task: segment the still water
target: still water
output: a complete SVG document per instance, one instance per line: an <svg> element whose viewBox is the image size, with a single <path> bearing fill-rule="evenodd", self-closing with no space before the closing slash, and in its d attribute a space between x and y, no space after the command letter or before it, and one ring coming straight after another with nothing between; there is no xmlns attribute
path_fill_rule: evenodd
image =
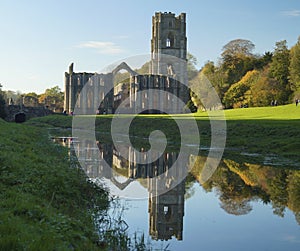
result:
<svg viewBox="0 0 300 251"><path fill-rule="evenodd" d="M183 156L184 162L175 163L178 158L178 153L172 151L157 155L154 162L149 163L145 161L140 164L132 149L124 147L122 154L111 145L107 144L94 143L89 141L80 142L75 139L63 139L64 143L71 147L71 155L76 156L85 172L92 180L105 186L109 189L112 195L119 197L118 206L122 212L122 217L125 223L125 229L130 237L137 233L145 235L146 242L150 243L152 250L290 250L300 250L300 171L292 166L285 168L261 165L253 163L239 163L229 159L222 159L217 168L206 182L202 182L201 175L207 158L201 155ZM169 176L170 168L175 169L179 179L174 178L174 172ZM145 151L144 159L150 158Z"/></svg>

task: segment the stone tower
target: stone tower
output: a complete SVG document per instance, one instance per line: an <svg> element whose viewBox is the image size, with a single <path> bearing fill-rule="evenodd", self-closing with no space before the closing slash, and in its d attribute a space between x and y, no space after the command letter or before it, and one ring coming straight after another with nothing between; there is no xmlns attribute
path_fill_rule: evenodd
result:
<svg viewBox="0 0 300 251"><path fill-rule="evenodd" d="M186 14L182 12L179 16L175 16L175 14L170 12L166 12L162 13L158 11L152 18L152 29L151 52L151 68L150 70L152 74L160 74L172 76L178 80L182 83L187 84L187 67L186 63L187 59L187 48L186 25Z"/></svg>

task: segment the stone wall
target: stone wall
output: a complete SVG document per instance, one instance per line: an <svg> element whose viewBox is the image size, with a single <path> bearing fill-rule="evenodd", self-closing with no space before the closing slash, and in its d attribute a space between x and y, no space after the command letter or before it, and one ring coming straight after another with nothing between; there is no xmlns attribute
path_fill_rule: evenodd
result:
<svg viewBox="0 0 300 251"><path fill-rule="evenodd" d="M6 120L10 122L14 122L16 114L20 113L21 112L25 114L26 116L26 120L30 119L30 118L46 116L51 114L54 113L50 110L44 107L28 107L17 105L8 105L6 109L7 115Z"/></svg>

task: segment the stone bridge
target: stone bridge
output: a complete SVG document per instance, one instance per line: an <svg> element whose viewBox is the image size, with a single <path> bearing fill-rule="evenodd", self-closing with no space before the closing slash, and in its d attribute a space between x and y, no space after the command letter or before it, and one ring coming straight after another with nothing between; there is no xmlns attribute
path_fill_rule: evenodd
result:
<svg viewBox="0 0 300 251"><path fill-rule="evenodd" d="M7 116L5 119L6 121L13 122L25 122L17 120L19 115L19 119L23 117L25 120L36 117L40 117L49 115L53 113L52 111L44 107L27 107L23 105L8 105L6 108ZM20 117L21 114L25 114L21 116Z"/></svg>

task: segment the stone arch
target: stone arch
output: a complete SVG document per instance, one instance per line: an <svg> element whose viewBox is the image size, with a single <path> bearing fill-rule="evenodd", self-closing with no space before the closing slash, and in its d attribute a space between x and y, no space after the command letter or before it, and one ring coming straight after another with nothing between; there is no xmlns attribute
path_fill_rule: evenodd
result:
<svg viewBox="0 0 300 251"><path fill-rule="evenodd" d="M112 72L113 76L115 76L119 71L124 70L125 70L131 74L129 75L137 75L137 73L133 70L124 62L123 62L115 68Z"/></svg>
<svg viewBox="0 0 300 251"><path fill-rule="evenodd" d="M112 176L111 179L112 183L116 186L121 190L123 190L134 180L130 178L125 181L126 182L120 183L120 182L116 180L114 176Z"/></svg>

